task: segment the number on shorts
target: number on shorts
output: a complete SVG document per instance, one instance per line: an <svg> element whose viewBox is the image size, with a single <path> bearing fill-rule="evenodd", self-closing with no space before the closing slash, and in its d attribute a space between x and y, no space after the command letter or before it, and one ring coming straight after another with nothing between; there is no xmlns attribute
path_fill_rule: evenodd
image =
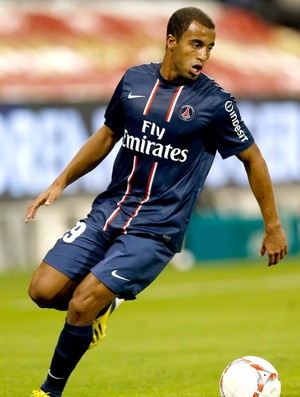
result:
<svg viewBox="0 0 300 397"><path fill-rule="evenodd" d="M79 236L84 232L86 228L86 224L84 222L78 221L76 225L71 229L65 233L63 237L63 241L67 243L71 243L75 241L75 239Z"/></svg>

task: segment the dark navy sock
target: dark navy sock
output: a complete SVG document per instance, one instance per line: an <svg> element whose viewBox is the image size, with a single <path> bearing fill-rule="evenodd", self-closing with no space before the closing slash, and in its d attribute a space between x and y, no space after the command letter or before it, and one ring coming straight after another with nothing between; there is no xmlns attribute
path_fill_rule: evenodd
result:
<svg viewBox="0 0 300 397"><path fill-rule="evenodd" d="M47 378L40 388L46 392L50 392L52 397L60 397L69 377L81 358L88 348L92 339L93 331L92 325L84 326L77 326L66 323L61 333L52 359L50 368L48 372Z"/></svg>

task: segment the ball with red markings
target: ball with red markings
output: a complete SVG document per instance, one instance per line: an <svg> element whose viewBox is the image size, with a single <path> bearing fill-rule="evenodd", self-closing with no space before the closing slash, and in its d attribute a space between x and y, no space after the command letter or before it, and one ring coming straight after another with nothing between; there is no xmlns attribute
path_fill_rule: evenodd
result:
<svg viewBox="0 0 300 397"><path fill-rule="evenodd" d="M220 379L220 397L280 397L281 389L281 382L278 373L272 364L262 358L254 356L245 356L235 360L226 367L223 372Z"/></svg>

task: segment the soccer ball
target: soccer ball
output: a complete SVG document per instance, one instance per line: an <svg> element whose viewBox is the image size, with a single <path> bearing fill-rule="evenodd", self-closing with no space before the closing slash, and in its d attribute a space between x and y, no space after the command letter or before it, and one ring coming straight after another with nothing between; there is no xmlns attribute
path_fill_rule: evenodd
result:
<svg viewBox="0 0 300 397"><path fill-rule="evenodd" d="M254 356L245 356L235 360L226 367L221 376L220 381L220 397L280 397L281 389L281 382L278 373L271 363L262 358Z"/></svg>

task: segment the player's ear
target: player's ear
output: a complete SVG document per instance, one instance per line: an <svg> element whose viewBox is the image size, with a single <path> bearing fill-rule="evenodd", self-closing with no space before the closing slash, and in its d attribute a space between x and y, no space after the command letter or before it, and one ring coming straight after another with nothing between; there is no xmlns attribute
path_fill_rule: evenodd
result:
<svg viewBox="0 0 300 397"><path fill-rule="evenodd" d="M169 34L167 37L166 41L166 45L169 50L172 51L173 51L176 44L176 39L173 35Z"/></svg>

